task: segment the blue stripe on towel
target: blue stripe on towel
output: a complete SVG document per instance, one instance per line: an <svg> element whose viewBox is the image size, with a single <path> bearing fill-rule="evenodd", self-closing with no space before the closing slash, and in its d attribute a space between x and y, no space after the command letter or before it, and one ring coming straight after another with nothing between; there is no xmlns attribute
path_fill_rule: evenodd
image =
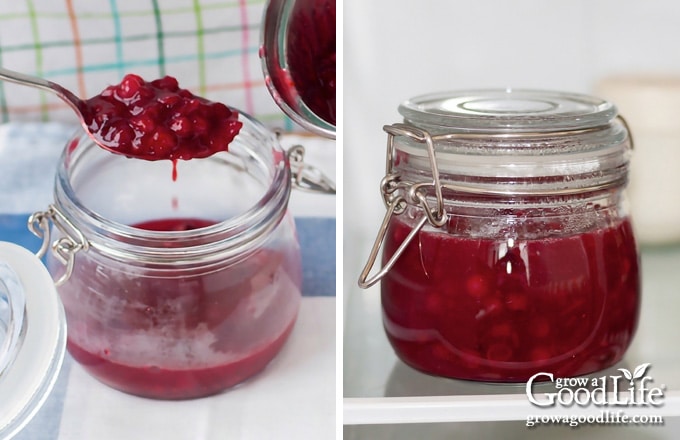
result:
<svg viewBox="0 0 680 440"><path fill-rule="evenodd" d="M335 234L336 220L332 218L296 218L296 225L301 248L303 267L303 296L336 296L336 251ZM28 215L8 214L0 214L0 241L7 241L16 243L34 252L40 248L40 239L32 235L27 228Z"/></svg>

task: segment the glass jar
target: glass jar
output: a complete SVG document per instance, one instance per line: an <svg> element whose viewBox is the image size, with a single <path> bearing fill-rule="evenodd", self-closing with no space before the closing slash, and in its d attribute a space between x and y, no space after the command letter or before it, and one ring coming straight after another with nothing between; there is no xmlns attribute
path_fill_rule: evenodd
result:
<svg viewBox="0 0 680 440"><path fill-rule="evenodd" d="M521 382L538 372L549 372L561 377L582 375L611 366L622 358L631 341L637 325L640 303L639 257L626 202L625 188L632 145L626 125L613 104L590 96L535 90L485 90L427 95L404 102L399 108L405 122L384 127L388 135L387 170L381 186L388 211L359 283L365 288L381 279L383 318L387 336L398 356L410 366L430 374L462 379L501 382ZM384 248L381 272L368 276L382 244Z"/></svg>
<svg viewBox="0 0 680 440"><path fill-rule="evenodd" d="M174 171L169 161L149 162L112 154L95 145L87 135L77 135L67 144L57 170L54 205L36 216L38 221L52 220L53 251L47 255L47 266L57 282L69 325L67 350L88 372L104 383L131 394L160 399L183 399L211 395L238 384L262 370L282 348L293 327L301 300L301 262L294 221L286 209L291 190L290 160L273 135L258 122L241 113L244 126L227 153L219 153L205 159L176 162Z"/></svg>
<svg viewBox="0 0 680 440"><path fill-rule="evenodd" d="M261 44L260 54L265 82L277 105L294 121L306 129L329 138L335 138L336 111L336 0L269 0L265 5L262 23Z"/></svg>

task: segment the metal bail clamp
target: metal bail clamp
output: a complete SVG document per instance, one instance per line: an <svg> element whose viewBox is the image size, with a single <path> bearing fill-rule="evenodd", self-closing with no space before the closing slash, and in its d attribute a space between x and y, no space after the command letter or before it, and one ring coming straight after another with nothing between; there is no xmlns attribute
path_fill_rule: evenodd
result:
<svg viewBox="0 0 680 440"><path fill-rule="evenodd" d="M359 276L358 284L360 288L366 289L381 280L394 265L408 245L427 222L436 227L443 227L447 222L447 216L445 212L441 184L436 159L434 141L431 135L426 131L407 124L399 123L382 127L388 135L386 162L386 175L381 182L381 190L387 210L369 255L368 260ZM401 182L399 173L394 171L395 146L394 141L395 136L405 136L419 143L425 143L432 173L432 178L431 182L407 183ZM373 276L369 276L384 242L390 220L393 215L399 215L405 211L408 203L419 204L423 210L424 214L393 254L384 264L382 268ZM426 192L427 188L433 188L436 199L436 207L432 208L428 202Z"/></svg>
<svg viewBox="0 0 680 440"><path fill-rule="evenodd" d="M49 205L47 211L40 211L31 215L28 220L28 229L36 236L42 239L42 244L36 255L39 259L45 256L50 246L53 254L65 267L65 272L55 282L56 287L60 286L66 282L72 274L75 260L75 254L80 251L89 249L89 242L78 228L69 220L53 205ZM65 235L50 243L51 238L50 222Z"/></svg>
<svg viewBox="0 0 680 440"><path fill-rule="evenodd" d="M292 174L292 183L294 188L305 191L327 194L336 194L336 190L335 183L318 168L304 162L305 150L303 146L298 144L291 147L286 153L289 161Z"/></svg>

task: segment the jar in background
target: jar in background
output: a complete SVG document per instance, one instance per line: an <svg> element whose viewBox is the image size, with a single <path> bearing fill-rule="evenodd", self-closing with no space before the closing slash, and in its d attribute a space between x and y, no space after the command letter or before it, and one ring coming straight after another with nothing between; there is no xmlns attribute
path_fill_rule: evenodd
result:
<svg viewBox="0 0 680 440"><path fill-rule="evenodd" d="M582 375L609 367L623 357L637 326L640 303L639 257L625 198L631 144L627 129L612 103L584 95L528 90L482 90L421 96L405 102L398 108L405 122L384 127L388 135L387 168L381 187L388 211L359 283L364 288L381 280L384 329L397 355L407 364L426 373L461 379L501 382L522 382L538 372L548 372L560 377ZM382 245L384 266L376 275L368 277Z"/></svg>
<svg viewBox="0 0 680 440"><path fill-rule="evenodd" d="M328 138L335 138L336 114L336 0L269 0L265 4L262 25L260 56L267 87L278 106L294 121L307 130Z"/></svg>
<svg viewBox="0 0 680 440"><path fill-rule="evenodd" d="M301 262L294 222L287 209L291 188L291 173L287 157L276 140L262 125L241 113L244 126L228 151L201 160L179 161L175 182L170 161L148 162L110 154L94 144L87 135L78 135L67 144L57 171L54 206L37 216L51 220L56 245L46 261L54 277L59 279L59 293L64 305L69 328L67 349L92 376L117 389L140 396L165 399L179 399L206 396L238 384L262 370L280 350L294 326L301 298Z"/></svg>

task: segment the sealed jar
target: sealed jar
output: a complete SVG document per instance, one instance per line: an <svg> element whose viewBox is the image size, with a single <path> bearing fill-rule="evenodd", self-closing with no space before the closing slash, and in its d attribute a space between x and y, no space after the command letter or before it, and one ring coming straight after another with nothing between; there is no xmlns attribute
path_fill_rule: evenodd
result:
<svg viewBox="0 0 680 440"><path fill-rule="evenodd" d="M388 135L386 176L380 185L388 211L359 284L365 288L381 280L383 319L386 334L398 357L413 368L435 375L480 381L523 382L537 372L548 372L560 377L583 375L611 366L622 358L633 337L638 321L640 302L639 258L626 201L629 159L632 146L627 127L612 103L586 95L530 90L481 90L425 95L406 101L398 108L405 122L384 127ZM368 276L382 246L382 268L376 275Z"/></svg>
<svg viewBox="0 0 680 440"><path fill-rule="evenodd" d="M227 151L206 158L177 162L174 178L171 161L145 161L112 154L95 145L87 135L77 135L66 145L57 172L53 205L32 217L38 231L51 223L52 251L47 254L47 266L57 282L69 326L67 350L92 376L117 389L140 396L165 399L192 398L214 394L242 382L262 370L282 348L294 325L301 299L301 257L293 219L287 209L291 188L290 158L280 146L274 135L253 119L241 113L243 128Z"/></svg>

